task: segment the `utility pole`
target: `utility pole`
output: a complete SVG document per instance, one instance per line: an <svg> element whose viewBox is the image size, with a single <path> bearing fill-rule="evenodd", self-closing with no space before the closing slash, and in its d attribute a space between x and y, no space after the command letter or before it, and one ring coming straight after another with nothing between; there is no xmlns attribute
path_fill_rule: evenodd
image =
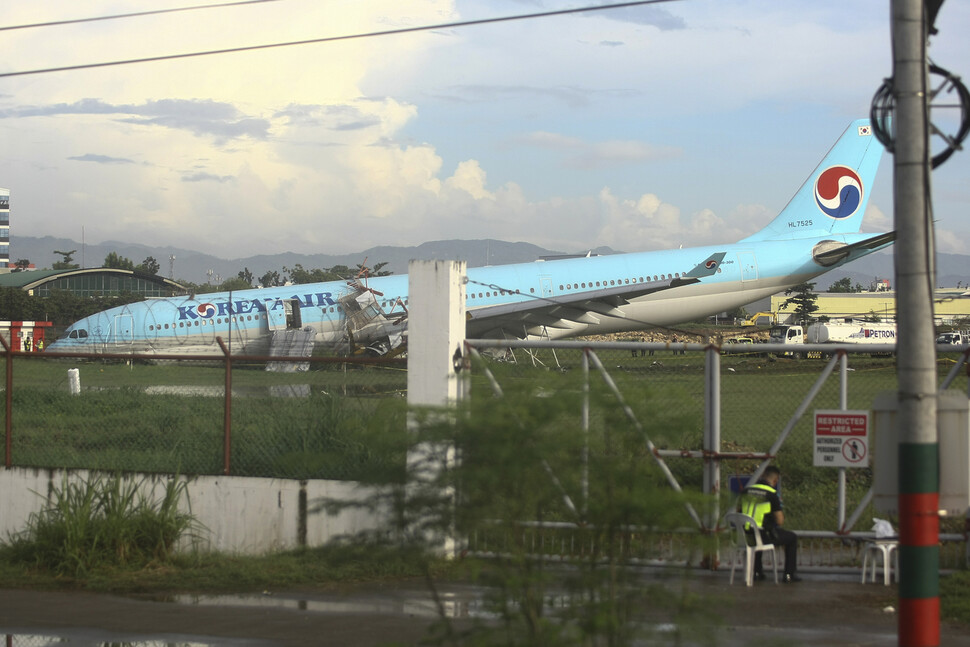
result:
<svg viewBox="0 0 970 647"><path fill-rule="evenodd" d="M928 30L924 0L891 0L891 34L894 56L894 215L896 233L895 263L898 327L898 394L900 570L898 643L900 647L939 647L940 636L939 573L939 465L937 427L937 381L934 336L933 290L935 283L935 265L932 215L930 207L930 170L928 72L926 49Z"/></svg>

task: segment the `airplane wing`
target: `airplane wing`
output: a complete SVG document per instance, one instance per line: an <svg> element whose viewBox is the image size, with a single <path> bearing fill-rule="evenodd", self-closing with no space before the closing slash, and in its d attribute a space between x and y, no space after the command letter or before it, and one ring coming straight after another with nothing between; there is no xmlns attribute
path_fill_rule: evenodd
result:
<svg viewBox="0 0 970 647"><path fill-rule="evenodd" d="M602 317L626 317L618 307L628 304L629 300L664 290L696 283L714 274L725 256L723 251L710 256L688 272L677 278L604 288L550 297L538 297L514 303L478 308L467 312L467 334L471 337L493 337L524 338L528 333L529 329L542 326L553 328L570 328L569 322L592 324L598 324Z"/></svg>

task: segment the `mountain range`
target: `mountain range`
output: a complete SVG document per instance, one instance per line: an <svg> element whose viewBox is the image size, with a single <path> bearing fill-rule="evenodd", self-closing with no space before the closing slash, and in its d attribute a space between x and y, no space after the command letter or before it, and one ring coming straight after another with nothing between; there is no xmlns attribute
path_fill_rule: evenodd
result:
<svg viewBox="0 0 970 647"><path fill-rule="evenodd" d="M10 241L10 261L27 259L39 269L49 268L64 257L54 251L70 252L74 249L73 262L87 268L102 266L106 256L113 252L138 264L152 256L160 265L159 275L198 284L219 283L247 269L257 278L269 271L284 273L284 268L293 268L298 264L308 270L342 265L353 268L360 264L373 265L383 262L387 264L383 269L396 274L406 273L409 261L413 259L436 260L464 260L470 267L525 262L563 255L563 251L549 250L528 243L491 240L449 240L433 241L410 247L384 246L373 247L354 254L307 254L285 253L225 260L203 252L172 247L162 247L115 241L83 245L70 239L51 237L15 237ZM866 288L875 279L889 278L892 284L894 275L892 250L873 254L822 275L816 279L816 289L824 291L833 283L845 277ZM970 285L970 255L937 254L937 287L954 287ZM609 248L590 249L567 253L600 255L619 253Z"/></svg>

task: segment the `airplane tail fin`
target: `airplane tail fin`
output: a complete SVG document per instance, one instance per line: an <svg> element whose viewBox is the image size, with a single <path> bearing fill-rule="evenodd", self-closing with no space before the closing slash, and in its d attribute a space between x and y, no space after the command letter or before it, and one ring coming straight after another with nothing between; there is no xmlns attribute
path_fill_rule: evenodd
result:
<svg viewBox="0 0 970 647"><path fill-rule="evenodd" d="M853 121L779 215L767 227L740 242L789 239L859 232L873 183L884 148L873 134L869 119Z"/></svg>

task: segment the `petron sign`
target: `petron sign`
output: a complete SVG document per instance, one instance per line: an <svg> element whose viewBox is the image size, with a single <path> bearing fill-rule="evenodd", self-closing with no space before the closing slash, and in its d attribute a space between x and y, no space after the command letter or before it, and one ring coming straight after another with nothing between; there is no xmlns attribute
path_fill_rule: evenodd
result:
<svg viewBox="0 0 970 647"><path fill-rule="evenodd" d="M815 410L815 437L814 466L835 467L869 467L869 412L864 410Z"/></svg>

